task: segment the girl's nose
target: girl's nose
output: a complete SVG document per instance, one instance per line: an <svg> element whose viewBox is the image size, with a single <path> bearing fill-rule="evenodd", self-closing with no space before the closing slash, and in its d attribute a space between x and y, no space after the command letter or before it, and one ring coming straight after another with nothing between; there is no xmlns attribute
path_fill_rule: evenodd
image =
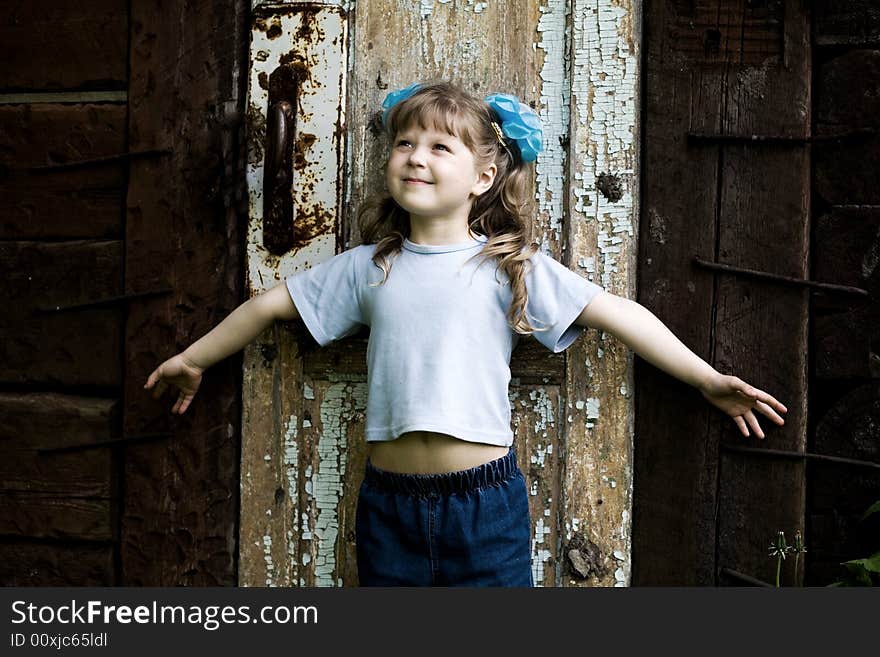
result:
<svg viewBox="0 0 880 657"><path fill-rule="evenodd" d="M414 147L411 151L409 157L409 163L416 165L423 165L425 161L425 157L423 151L420 147Z"/></svg>

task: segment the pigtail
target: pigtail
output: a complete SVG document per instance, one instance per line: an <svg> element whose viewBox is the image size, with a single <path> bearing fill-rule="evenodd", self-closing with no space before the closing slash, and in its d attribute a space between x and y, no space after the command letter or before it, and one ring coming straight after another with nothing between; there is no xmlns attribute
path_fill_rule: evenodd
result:
<svg viewBox="0 0 880 657"><path fill-rule="evenodd" d="M499 149L495 162L498 167L496 182L490 190L475 200L469 222L472 230L486 235L489 239L479 255L486 259L496 259L496 272L499 268L506 276L511 287L512 299L507 315L508 323L516 333L525 334L548 329L533 327L527 315L528 294L525 279L531 265L530 258L539 248L532 241L529 205L531 176L531 167L513 158L505 149Z"/></svg>

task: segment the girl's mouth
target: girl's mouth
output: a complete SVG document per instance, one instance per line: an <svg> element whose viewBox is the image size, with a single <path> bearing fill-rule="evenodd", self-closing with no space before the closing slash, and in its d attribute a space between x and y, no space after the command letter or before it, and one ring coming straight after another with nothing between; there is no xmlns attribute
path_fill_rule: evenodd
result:
<svg viewBox="0 0 880 657"><path fill-rule="evenodd" d="M405 184L409 184L426 185L433 184L426 181L415 179L410 179L408 178L403 180Z"/></svg>

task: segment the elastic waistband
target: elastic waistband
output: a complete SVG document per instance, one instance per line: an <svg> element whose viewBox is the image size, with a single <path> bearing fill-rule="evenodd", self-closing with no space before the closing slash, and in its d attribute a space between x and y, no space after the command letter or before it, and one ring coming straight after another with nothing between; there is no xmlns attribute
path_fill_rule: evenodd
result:
<svg viewBox="0 0 880 657"><path fill-rule="evenodd" d="M519 471L514 451L512 447L506 456L467 470L436 474L410 474L391 472L377 468L367 459L364 481L370 485L384 490L412 495L449 494L470 491L503 483L513 478Z"/></svg>

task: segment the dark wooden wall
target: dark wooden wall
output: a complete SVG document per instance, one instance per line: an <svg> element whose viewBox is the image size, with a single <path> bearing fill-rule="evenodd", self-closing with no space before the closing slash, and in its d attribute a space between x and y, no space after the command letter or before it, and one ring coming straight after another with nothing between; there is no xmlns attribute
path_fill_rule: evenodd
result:
<svg viewBox="0 0 880 657"><path fill-rule="evenodd" d="M844 136L837 139L822 139L813 145L813 278L863 289L870 295L814 293L812 315L810 408L811 412L810 451L864 462L844 464L813 459L808 463L807 567L806 584L823 585L842 576L841 561L866 557L880 550L880 516L859 520L866 509L880 497L880 398L880 172L880 4L871 0L839 2L814 2L813 92L814 130L818 137Z"/></svg>
<svg viewBox="0 0 880 657"><path fill-rule="evenodd" d="M637 358L633 557L635 585L738 585L774 582L776 563L767 550L777 531L804 533L808 551L795 574L789 558L782 584L828 585L840 573L839 560L869 555L864 540L858 555L854 520L878 495L876 466L839 464L812 455L843 456L876 463L880 401L875 264L880 253L876 205L878 149L876 138L848 134L877 125L877 11L867 3L715 0L701 3L671 0L645 4L645 116L639 300L657 314L692 349L723 373L735 374L778 397L790 409L782 429L761 418L767 439L743 438L728 418L707 405L698 395ZM799 278L870 290L872 295L797 284ZM787 282L742 270L785 276ZM720 271L717 263L737 268Z"/></svg>
<svg viewBox="0 0 880 657"><path fill-rule="evenodd" d="M243 151L242 130L248 3L99 0L41 1L0 5L0 274L3 278L0 355L0 582L4 585L230 585L236 584L240 357L217 366L201 392L200 402L183 418L169 416L172 399L153 400L141 389L151 369L205 333L242 301Z"/></svg>

